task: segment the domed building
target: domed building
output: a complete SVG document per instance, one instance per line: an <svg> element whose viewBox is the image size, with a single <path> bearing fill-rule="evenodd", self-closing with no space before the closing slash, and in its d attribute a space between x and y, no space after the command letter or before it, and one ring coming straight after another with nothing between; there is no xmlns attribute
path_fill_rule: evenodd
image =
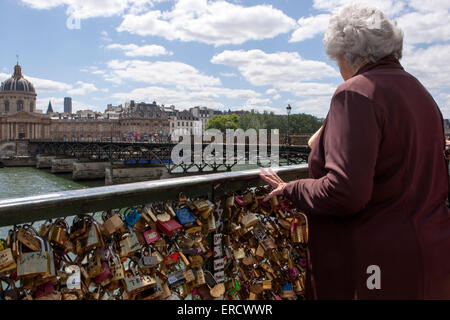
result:
<svg viewBox="0 0 450 320"><path fill-rule="evenodd" d="M0 89L0 112L4 115L9 115L14 114L20 111L36 112L36 94L35 89L32 83L24 78L21 71L21 67L18 63L14 68L14 72L13 76L2 83Z"/></svg>
<svg viewBox="0 0 450 320"><path fill-rule="evenodd" d="M50 137L50 118L37 112L36 109L36 99L37 95L34 87L32 83L23 77L21 66L17 63L14 67L14 74L8 79L1 83L0 92L0 140L29 139L38 139Z"/></svg>

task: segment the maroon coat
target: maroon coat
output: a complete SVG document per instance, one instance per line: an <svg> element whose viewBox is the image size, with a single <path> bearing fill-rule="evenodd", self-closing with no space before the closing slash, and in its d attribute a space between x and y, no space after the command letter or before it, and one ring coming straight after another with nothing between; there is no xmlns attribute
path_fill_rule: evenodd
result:
<svg viewBox="0 0 450 320"><path fill-rule="evenodd" d="M312 299L314 286L317 299L450 299L450 211L445 205L448 189L448 174L443 152L445 147L442 118L438 108L431 96L418 80L406 72L394 57L387 57L374 64L366 65L354 76L341 85L334 94L322 131L309 157L310 179L289 182L284 192L298 207L308 215L310 227L310 259L314 283L309 279L308 295ZM381 289L368 290L366 281L372 273L368 274L366 268L371 265L378 265L381 271Z"/></svg>

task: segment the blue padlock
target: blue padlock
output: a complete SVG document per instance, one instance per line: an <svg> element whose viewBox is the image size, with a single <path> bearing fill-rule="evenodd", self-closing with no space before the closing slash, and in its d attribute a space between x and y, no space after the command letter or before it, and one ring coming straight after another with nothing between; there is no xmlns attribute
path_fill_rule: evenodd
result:
<svg viewBox="0 0 450 320"><path fill-rule="evenodd" d="M175 213L181 225L185 226L191 224L196 221L194 217L190 211L189 208L185 207L184 208L178 209L175 210Z"/></svg>
<svg viewBox="0 0 450 320"><path fill-rule="evenodd" d="M134 226L138 221L140 219L140 215L138 211L135 209L131 208L127 208L123 213L125 222L131 227L135 227Z"/></svg>
<svg viewBox="0 0 450 320"><path fill-rule="evenodd" d="M286 282L282 287L282 290L285 291L291 291L293 290L292 285L290 282Z"/></svg>

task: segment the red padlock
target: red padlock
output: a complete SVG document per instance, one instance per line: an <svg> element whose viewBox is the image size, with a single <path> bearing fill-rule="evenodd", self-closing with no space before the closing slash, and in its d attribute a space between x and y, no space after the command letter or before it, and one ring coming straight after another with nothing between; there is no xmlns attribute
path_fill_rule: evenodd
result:
<svg viewBox="0 0 450 320"><path fill-rule="evenodd" d="M176 263L178 259L178 253L172 253L174 254L170 254L166 257L165 262L168 265Z"/></svg>
<svg viewBox="0 0 450 320"><path fill-rule="evenodd" d="M54 290L55 289L53 284L52 281L50 281L37 287L36 293L35 294L35 298L39 298L43 296L45 296L53 292Z"/></svg>
<svg viewBox="0 0 450 320"><path fill-rule="evenodd" d="M166 235L170 237L171 237L178 233L182 230L182 226L178 222L173 219L170 219L170 220L162 222L163 221L158 221L157 224L157 228Z"/></svg>
<svg viewBox="0 0 450 320"><path fill-rule="evenodd" d="M102 267L104 271L95 278L95 283L99 284L103 282L111 273L108 263L104 262L102 263Z"/></svg>
<svg viewBox="0 0 450 320"><path fill-rule="evenodd" d="M235 196L235 201L238 205L242 207L247 205L248 204L242 196Z"/></svg>

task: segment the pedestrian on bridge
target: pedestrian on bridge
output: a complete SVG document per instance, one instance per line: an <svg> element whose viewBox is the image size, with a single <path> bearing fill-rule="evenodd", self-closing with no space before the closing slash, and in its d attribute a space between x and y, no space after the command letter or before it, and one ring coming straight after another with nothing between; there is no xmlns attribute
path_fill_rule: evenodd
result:
<svg viewBox="0 0 450 320"><path fill-rule="evenodd" d="M337 61L344 83L339 86L333 96L328 114L312 148L309 158L310 179L306 179L285 183L272 171L262 170L261 177L276 189L271 196L282 193L292 200L298 208L307 214L309 222L310 269L307 290L309 298L328 299L450 299L450 212L446 205L448 190L448 170L444 154L445 144L442 115L431 95L415 77L404 70L399 61L402 56L403 34L397 25L378 9L363 5L350 5L333 14L323 42L329 58Z"/></svg>

